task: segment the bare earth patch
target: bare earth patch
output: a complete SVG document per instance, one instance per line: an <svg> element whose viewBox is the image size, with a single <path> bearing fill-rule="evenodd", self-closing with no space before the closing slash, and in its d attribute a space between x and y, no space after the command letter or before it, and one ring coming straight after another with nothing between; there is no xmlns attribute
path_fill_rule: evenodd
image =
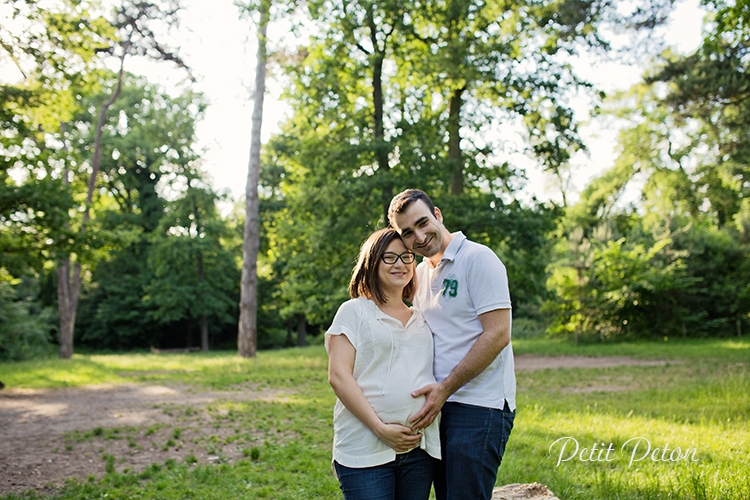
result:
<svg viewBox="0 0 750 500"><path fill-rule="evenodd" d="M241 447L226 444L226 437L240 432L239 428L226 421L212 425L227 413L223 410L208 411L208 405L217 401L274 400L278 394L272 391L197 391L189 387L140 384L106 385L51 390L5 389L0 392L0 495L32 489L43 490L49 486L62 484L66 478L85 478L92 475L99 477L105 473L106 455L115 456L115 467L119 472L126 468L139 472L154 463L162 464L169 459L181 461L192 455L198 463L231 461L243 455Z"/></svg>
<svg viewBox="0 0 750 500"><path fill-rule="evenodd" d="M220 425L212 425L221 414L210 410L209 405L218 401L276 400L280 393L247 389L235 391L200 391L188 386L140 384L124 384L50 390L35 390L6 388L0 392L0 495L32 489L43 491L61 484L68 478L100 477L104 474L108 456L113 457L116 470L140 471L154 463L162 464L169 459L184 461L189 457L200 463L231 462L243 456L242 446L227 438L242 431L248 431L225 421ZM553 368L594 368L625 365L665 365L664 361L646 361L623 357L544 356L520 355L515 357L516 371Z"/></svg>

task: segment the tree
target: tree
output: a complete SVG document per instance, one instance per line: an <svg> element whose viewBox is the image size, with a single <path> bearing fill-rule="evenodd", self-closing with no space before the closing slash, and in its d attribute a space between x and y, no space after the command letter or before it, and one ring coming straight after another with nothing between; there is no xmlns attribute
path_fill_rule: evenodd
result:
<svg viewBox="0 0 750 500"><path fill-rule="evenodd" d="M260 240L259 208L258 203L258 185L260 166L261 132L267 61L267 31L270 18L271 0L261 0L259 6L260 21L258 27L254 98L252 119L251 144L245 195L245 217L243 239L243 260L241 282L240 313L238 329L238 354L243 357L255 357L257 347L257 312L258 308L257 263Z"/></svg>
<svg viewBox="0 0 750 500"><path fill-rule="evenodd" d="M95 136L90 164L91 170L88 178L86 199L83 204L83 218L78 230L81 235L85 234L91 214L91 207L102 158L102 138L108 110L117 98L122 88L126 56L139 55L173 62L185 69L185 64L174 51L164 46L157 40L153 24L172 25L176 22L180 6L176 0L166 0L162 2L125 2L115 10L113 26L115 30L115 37L108 51L119 60L119 68L115 84L108 99L100 106L94 131ZM59 259L58 270L58 300L60 312L60 358L71 358L73 352L73 335L80 287L81 265L80 259L74 262L72 270L70 255L64 255ZM68 173L66 169L63 174L64 181L67 182Z"/></svg>
<svg viewBox="0 0 750 500"><path fill-rule="evenodd" d="M70 166L80 160L79 152L69 150L66 125L76 111L75 96L96 88L96 52L105 45L106 38L112 34L111 26L102 18L90 12L91 4L75 2L59 2L50 10L32 2L16 2L13 7L14 21L11 29L3 30L2 49L18 69L22 79L21 83L5 88L3 108L12 114L11 121L19 125L10 127L3 141L5 157L4 168L13 167L25 170L30 181L24 182L19 196L12 196L5 210L10 213L28 230L40 229L47 234L45 250L66 254L71 251L73 232L68 222L68 210L72 204L71 183L68 174ZM60 309L60 354L68 358L72 353L72 318L68 306ZM70 282L66 280L59 290L64 303L68 304ZM50 197L50 201L42 202L43 189L52 192L56 187L59 194ZM30 217L22 213L32 206L42 208ZM44 182L35 182L42 171ZM42 214L50 215L49 222L43 221ZM5 177L4 188L10 185Z"/></svg>
<svg viewBox="0 0 750 500"><path fill-rule="evenodd" d="M747 166L750 159L750 140L747 134L747 125L750 121L749 90L750 30L748 26L750 15L745 2L710 1L705 3L713 12L713 20L708 24L705 38L701 46L694 53L684 56L666 52L648 77L647 82L667 84L667 90L661 101L676 121L693 128L688 133L693 140L691 145L692 155L701 149L705 149L693 173L695 182L703 186L699 192L704 192L719 227L735 222L735 217L742 217L742 207L750 207L750 170Z"/></svg>
<svg viewBox="0 0 750 500"><path fill-rule="evenodd" d="M153 279L152 269L146 266L152 246L152 236L163 216L166 203L164 191L183 193L185 163L196 162L194 148L196 123L201 117L206 105L201 95L187 91L175 98L142 78L127 74L120 95L110 108L103 134L99 189L107 191L97 199L96 218L90 222L91 237L100 241L101 249L95 263L91 265L91 283L82 287L79 318L76 323L76 342L117 349L155 344L161 328L152 318L153 308L142 301L144 289ZM84 130L79 140L83 143L89 142L89 130ZM90 115L80 117L81 122L90 123ZM96 109L93 103L84 109ZM94 97L96 103L102 97Z"/></svg>
<svg viewBox="0 0 750 500"><path fill-rule="evenodd" d="M662 303L663 307L648 314L640 301L639 314L647 314L649 327L688 336L709 335L729 331L741 332L750 314L744 285L747 281L749 190L747 162L750 150L746 132L748 120L747 13L743 6L707 1L714 14L707 25L704 43L692 54L680 55L667 50L653 64L642 83L616 97L613 114L627 123L620 133L619 152L614 167L589 185L582 195L582 202L568 211L568 228L579 224L590 238L601 219L620 227L620 235L628 237L622 248L637 248L640 244L645 251L656 241L671 238L664 251L679 256L680 267L664 269L677 287L670 295L675 300L670 307L664 300L651 299L651 303ZM642 180L637 212L618 203L621 193L632 190L635 178ZM599 265L625 266L613 249ZM627 218L632 223L622 225Z"/></svg>
<svg viewBox="0 0 750 500"><path fill-rule="evenodd" d="M187 172L187 187L184 196L169 204L157 230L152 233L150 238L153 245L148 257L148 265L154 277L144 288L143 301L152 308L151 317L162 324L181 322L184 326L185 344L191 347L193 340L193 325L197 322L202 350L207 351L210 347L211 334L219 334L225 325L233 323L237 301L236 286L239 277L233 254L232 239L229 228L218 215L216 207L217 195L192 172Z"/></svg>

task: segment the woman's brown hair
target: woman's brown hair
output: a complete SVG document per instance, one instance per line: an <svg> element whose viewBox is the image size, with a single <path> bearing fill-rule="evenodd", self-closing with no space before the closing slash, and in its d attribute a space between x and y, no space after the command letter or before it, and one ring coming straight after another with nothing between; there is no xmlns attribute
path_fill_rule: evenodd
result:
<svg viewBox="0 0 750 500"><path fill-rule="evenodd" d="M389 244L400 237L396 230L389 228L376 231L367 238L361 246L357 262L353 270L349 288L350 297L355 298L362 296L375 300L380 303L387 302L387 296L382 288L378 275L378 268L381 258ZM409 299L414 296L416 285L413 277L403 289L402 299ZM407 264L408 267L415 264Z"/></svg>

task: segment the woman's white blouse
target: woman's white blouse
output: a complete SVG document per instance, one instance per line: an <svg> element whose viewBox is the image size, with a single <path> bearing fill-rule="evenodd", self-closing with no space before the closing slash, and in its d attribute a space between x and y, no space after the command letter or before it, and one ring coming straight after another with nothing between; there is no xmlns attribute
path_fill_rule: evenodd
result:
<svg viewBox="0 0 750 500"><path fill-rule="evenodd" d="M356 350L353 375L368 401L384 423L398 423L409 426L409 419L421 409L425 401L423 396L414 399L410 392L436 381L433 375L433 342L432 335L422 315L416 309L405 326L398 320L382 312L373 301L361 297L344 302L337 312L331 326L326 332L325 345L328 352L330 335L345 335ZM334 409L334 432L333 459L341 465L357 468L379 465L395 460L396 452L381 441L337 399ZM433 457L440 459L439 417L432 425L424 430L420 447Z"/></svg>

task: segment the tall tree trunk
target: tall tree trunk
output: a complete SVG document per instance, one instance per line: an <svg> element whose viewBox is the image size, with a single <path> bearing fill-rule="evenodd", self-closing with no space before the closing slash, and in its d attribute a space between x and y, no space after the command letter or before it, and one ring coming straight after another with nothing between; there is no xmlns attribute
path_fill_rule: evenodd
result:
<svg viewBox="0 0 750 500"><path fill-rule="evenodd" d="M292 333L293 327L293 320L290 318L286 323L287 337L286 335L285 346L287 347L291 347L294 345L293 342L293 337Z"/></svg>
<svg viewBox="0 0 750 500"><path fill-rule="evenodd" d="M252 117L250 155L246 186L246 204L243 241L243 261L241 281L240 315L238 329L238 355L244 357L255 357L257 348L257 260L259 249L259 223L258 186L260 162L261 130L265 89L267 30L270 18L270 0L262 0L260 4L260 24L259 28L253 112Z"/></svg>
<svg viewBox="0 0 750 500"><path fill-rule="evenodd" d="M199 317L199 324L201 347L201 351L206 352L209 350L209 344L208 325L206 311L206 306L203 286L205 281L204 261L202 253L199 246L196 255L196 259L198 279L199 301L200 306ZM192 206L196 235L203 234L202 224L202 220L196 197L193 192L192 199ZM191 186L191 179L188 179L187 186L189 194L192 191Z"/></svg>
<svg viewBox="0 0 750 500"><path fill-rule="evenodd" d="M297 347L304 347L306 344L306 319L303 314L299 314L297 320Z"/></svg>
<svg viewBox="0 0 750 500"><path fill-rule="evenodd" d="M201 351L206 352L209 350L209 342L207 318L205 311L205 302L199 318L200 324ZM198 251L197 257L198 273L198 289L202 291L204 280L204 266L202 252ZM204 301L203 296L200 300Z"/></svg>
<svg viewBox="0 0 750 500"><path fill-rule="evenodd" d="M79 290L81 268L80 261L76 261L73 267L71 277L71 265L70 254L58 260L58 304L60 316L59 349L59 357L63 359L70 359L73 354L73 346L74 330ZM124 74L124 62L126 51L123 51L120 61L120 66L116 88L110 97L100 108L96 126L96 132L93 157L91 165L92 169L88 182L88 188L84 208L83 221L78 234L84 235L86 231L86 225L90 218L90 211L98 173L101 164L103 127L106 119L106 112L116 99L121 91ZM64 173L64 183L69 184L69 173L66 166Z"/></svg>
<svg viewBox="0 0 750 500"><path fill-rule="evenodd" d="M385 140L384 129L384 103L382 77L383 65L385 57L384 50L380 48L380 43L378 39L378 31L373 11L374 7L370 5L368 9L367 21L370 32L370 41L373 47L373 51L370 57L373 74L372 79L373 92L374 122L374 135L375 155L379 174L382 178L382 197L384 222L388 224L388 210L393 193L392 184L388 175L390 168L388 158L388 148Z"/></svg>
<svg viewBox="0 0 750 500"><path fill-rule="evenodd" d="M462 96L466 87L453 90L450 100L448 123L449 140L448 141L448 165L452 172L450 188L451 195L459 195L463 193L464 180L463 161L460 145L460 116L462 104Z"/></svg>
<svg viewBox="0 0 750 500"><path fill-rule="evenodd" d="M58 260L57 269L58 285L57 283L58 306L60 320L59 343L59 357L62 359L71 359L73 352L73 338L75 319L76 305L71 303L73 296L71 289L77 287L76 283L71 284L70 277L70 258L67 254L66 256ZM68 187L70 183L70 172L66 161L63 170L63 184ZM60 128L63 141L63 150L67 152L66 128L66 124L62 123ZM65 229L70 229L70 224L67 220L64 225Z"/></svg>
<svg viewBox="0 0 750 500"><path fill-rule="evenodd" d="M206 313L202 313L200 317L200 323L201 345L201 351L206 352L209 350L209 342L208 325Z"/></svg>
<svg viewBox="0 0 750 500"><path fill-rule="evenodd" d="M65 257L58 262L57 274L58 278L58 285L57 289L60 320L59 345L59 357L62 359L70 359L73 354L73 338L78 296L78 289L80 273L80 265L76 262L73 267L78 269L73 273L73 279L71 283L71 263L69 257Z"/></svg>

